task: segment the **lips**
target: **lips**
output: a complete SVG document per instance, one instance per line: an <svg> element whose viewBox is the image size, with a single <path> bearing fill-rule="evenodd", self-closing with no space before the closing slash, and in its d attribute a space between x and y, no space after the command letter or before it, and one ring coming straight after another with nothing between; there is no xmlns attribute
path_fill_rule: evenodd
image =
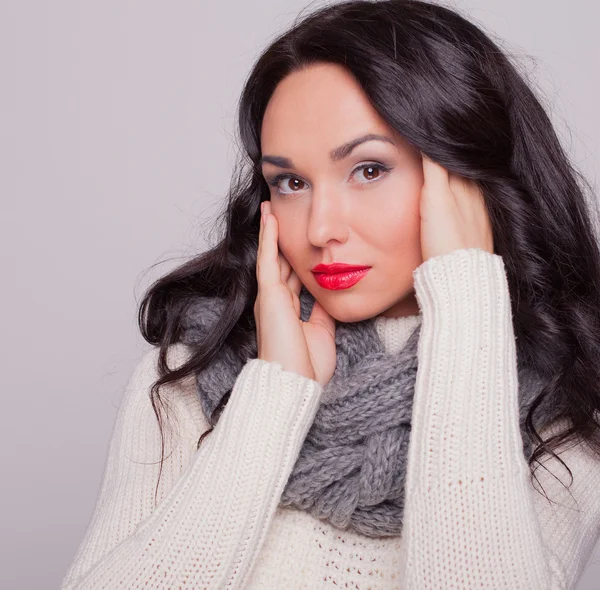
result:
<svg viewBox="0 0 600 590"><path fill-rule="evenodd" d="M335 263L330 265L326 265L320 264L313 268L315 279L320 286L327 289L334 290L346 289L351 287L363 278L367 274L371 267L360 265L350 265L339 263Z"/></svg>
<svg viewBox="0 0 600 590"><path fill-rule="evenodd" d="M333 263L328 265L326 264L319 264L312 269L312 272L317 273L334 274L338 273L342 273L363 270L371 267L362 265L354 265L342 263Z"/></svg>

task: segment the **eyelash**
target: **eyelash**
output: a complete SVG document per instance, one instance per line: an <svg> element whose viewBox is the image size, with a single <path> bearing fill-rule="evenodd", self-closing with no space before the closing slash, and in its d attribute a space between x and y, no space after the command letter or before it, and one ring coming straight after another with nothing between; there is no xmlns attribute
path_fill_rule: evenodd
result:
<svg viewBox="0 0 600 590"><path fill-rule="evenodd" d="M373 168L378 170L384 174L377 179L358 184L364 184L366 185L374 183L385 177L393 168L384 165L380 163L370 162L358 166L352 171L352 175L359 171L369 168ZM279 174L272 179L267 181L268 185L276 189L280 195L289 195L294 193L294 191L289 193L282 192L278 188L279 182L285 179L298 178L290 173L286 173L284 174Z"/></svg>

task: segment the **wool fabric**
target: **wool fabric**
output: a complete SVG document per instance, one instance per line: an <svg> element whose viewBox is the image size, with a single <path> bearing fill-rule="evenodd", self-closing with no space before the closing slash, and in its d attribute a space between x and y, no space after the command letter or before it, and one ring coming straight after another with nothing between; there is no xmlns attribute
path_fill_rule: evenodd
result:
<svg viewBox="0 0 600 590"><path fill-rule="evenodd" d="M354 322L336 322L336 369L331 379L325 386L316 415L281 497L280 504L306 511L342 530L351 530L370 537L399 536L402 530L407 458L417 364L417 352L421 327L417 326L402 349L393 355L387 352L376 331L373 318ZM236 354L226 345L209 367L196 375L198 398L210 421L216 423L215 411L228 391L232 389L247 359ZM181 322L181 341L190 346L198 345L210 336L210 329L220 321L225 311L225 300L214 297L197 297L187 307ZM519 399L524 456L528 460L532 450L532 443L523 423L528 410L544 384L534 372L523 366L519 371ZM301 307L300 318L307 322L314 303L314 298L303 286L299 296ZM554 413L549 404L543 404L535 415L536 427L550 422ZM253 334L247 353L254 359L257 354L256 338Z"/></svg>

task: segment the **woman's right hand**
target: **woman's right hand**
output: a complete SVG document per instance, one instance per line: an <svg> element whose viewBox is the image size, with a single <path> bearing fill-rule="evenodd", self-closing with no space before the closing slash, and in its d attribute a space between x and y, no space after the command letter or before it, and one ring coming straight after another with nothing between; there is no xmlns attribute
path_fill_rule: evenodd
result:
<svg viewBox="0 0 600 590"><path fill-rule="evenodd" d="M325 386L333 375L336 366L335 321L315 299L310 317L307 322L301 321L299 295L302 285L301 281L287 260L279 250L278 243L278 222L274 215L270 214L270 202L264 200L261 218L256 269L258 285L258 292L254 307L254 313L257 330L258 358L280 364L284 370L294 372L316 381Z"/></svg>

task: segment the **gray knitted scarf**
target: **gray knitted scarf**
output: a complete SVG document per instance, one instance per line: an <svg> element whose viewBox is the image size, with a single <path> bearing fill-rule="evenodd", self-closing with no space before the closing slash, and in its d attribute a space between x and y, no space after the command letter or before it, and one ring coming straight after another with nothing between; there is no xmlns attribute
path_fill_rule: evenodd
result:
<svg viewBox="0 0 600 590"><path fill-rule="evenodd" d="M280 499L280 505L306 511L338 528L351 530L370 537L400 536L402 528L404 501L404 489L415 380L417 371L417 348L421 325L416 327L401 350L393 354L387 353L371 319L350 323L336 322L336 367L333 377L324 388L320 405ZM241 357L226 344L206 370L196 373L197 393L204 413L211 425L216 424L215 411L224 395L233 388L236 379L247 360L257 357L256 339ZM187 308L182 320L181 341L192 346L201 343L212 326L222 318L224 300L199 296ZM532 443L524 429L524 420L531 403L541 390L542 382L529 370L519 369L519 406L524 455L528 460L532 451ZM300 295L302 320L307 321L315 298L303 287ZM537 428L552 416L543 403L536 411L534 424Z"/></svg>

